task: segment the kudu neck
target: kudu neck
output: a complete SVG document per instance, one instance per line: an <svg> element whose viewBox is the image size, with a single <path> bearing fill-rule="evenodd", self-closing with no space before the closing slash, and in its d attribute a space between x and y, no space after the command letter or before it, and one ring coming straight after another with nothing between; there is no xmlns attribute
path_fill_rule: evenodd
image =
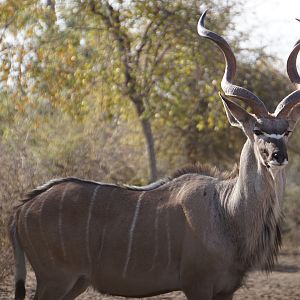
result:
<svg viewBox="0 0 300 300"><path fill-rule="evenodd" d="M243 147L240 158L240 169L239 176L237 182L237 186L240 190L243 196L244 200L249 199L253 203L257 201L262 201L271 194L275 194L279 201L282 199L284 190L285 182L285 168L279 169L275 172L273 172L261 163L258 158L253 145L248 138Z"/></svg>
<svg viewBox="0 0 300 300"><path fill-rule="evenodd" d="M250 140L247 140L241 153L239 174L225 207L228 218L228 222L234 229L234 234L239 250L244 254L240 256L246 259L246 265L257 265L270 267L272 264L276 255L280 238L276 233L280 217L280 204L283 194L285 182L285 173L284 169L279 170L273 175L266 167L262 165L256 157L254 148Z"/></svg>
<svg viewBox="0 0 300 300"><path fill-rule="evenodd" d="M256 157L253 145L248 138L243 147L240 158L239 171L239 175L230 195L226 205L229 213L232 214L237 214L241 213L241 210L247 210L243 213L249 213L257 210L261 208L261 205L268 205L265 200L270 197L276 197L278 201L281 201L283 195L285 183L285 173L284 169L279 170L275 173L273 173L260 163L259 159Z"/></svg>

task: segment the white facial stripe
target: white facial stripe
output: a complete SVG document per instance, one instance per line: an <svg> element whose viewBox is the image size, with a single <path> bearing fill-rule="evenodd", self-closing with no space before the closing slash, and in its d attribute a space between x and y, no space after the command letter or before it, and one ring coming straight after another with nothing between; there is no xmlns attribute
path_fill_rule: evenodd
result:
<svg viewBox="0 0 300 300"><path fill-rule="evenodd" d="M263 132L263 135L270 138L276 139L280 139L284 137L285 133L281 134L270 134Z"/></svg>

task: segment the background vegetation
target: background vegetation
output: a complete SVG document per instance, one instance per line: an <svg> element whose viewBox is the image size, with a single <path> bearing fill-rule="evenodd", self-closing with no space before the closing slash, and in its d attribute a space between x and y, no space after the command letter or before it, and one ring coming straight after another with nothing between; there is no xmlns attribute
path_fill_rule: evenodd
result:
<svg viewBox="0 0 300 300"><path fill-rule="evenodd" d="M244 138L238 130L230 129L217 94L224 67L223 56L211 43L198 37L195 27L203 7L218 7L217 12L209 14L208 27L225 36L230 36L230 32L235 32L235 39L230 40L238 59L238 70L237 83L253 91L263 99L270 110L293 89L282 70L276 70L273 58L267 56L262 49L239 50L239 41L246 37L238 33L238 26L232 22L233 18L241 9L243 2L214 0L147 0L113 1L75 0L71 1L37 0L11 0L0 2L0 184L0 282L11 270L11 253L5 231L8 214L28 190L54 177L73 176L118 183L143 184L171 173L177 168L197 161L214 164L223 169L229 169L237 162ZM285 205L285 222L286 244L299 246L300 212L299 188L300 160L300 142L296 131L290 145L291 159Z"/></svg>

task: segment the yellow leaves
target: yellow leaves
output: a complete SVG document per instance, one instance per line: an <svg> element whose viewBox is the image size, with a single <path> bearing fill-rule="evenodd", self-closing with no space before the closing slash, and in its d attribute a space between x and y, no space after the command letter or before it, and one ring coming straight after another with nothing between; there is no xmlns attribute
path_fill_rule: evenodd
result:
<svg viewBox="0 0 300 300"><path fill-rule="evenodd" d="M8 78L8 74L9 76L8 72L3 72L1 75L0 80L6 82L7 82Z"/></svg>
<svg viewBox="0 0 300 300"><path fill-rule="evenodd" d="M24 105L20 104L22 103L17 102L16 104L15 102L15 106L16 110L22 113L26 112L25 111Z"/></svg>
<svg viewBox="0 0 300 300"><path fill-rule="evenodd" d="M26 31L27 38L28 36L29 38L33 36L34 32L34 29L35 28L31 27Z"/></svg>
<svg viewBox="0 0 300 300"><path fill-rule="evenodd" d="M45 53L42 48L38 48L35 53L36 53L36 54L38 61L42 61L45 56Z"/></svg>
<svg viewBox="0 0 300 300"><path fill-rule="evenodd" d="M210 114L207 119L207 123L209 128L213 128L215 124L215 122L214 115Z"/></svg>
<svg viewBox="0 0 300 300"><path fill-rule="evenodd" d="M0 8L0 15L1 21L7 22L12 16L14 16L17 9L16 1L6 1L3 3L1 3Z"/></svg>
<svg viewBox="0 0 300 300"><path fill-rule="evenodd" d="M204 124L203 120L199 122L198 121L197 128L200 132L201 131L205 129L205 122Z"/></svg>

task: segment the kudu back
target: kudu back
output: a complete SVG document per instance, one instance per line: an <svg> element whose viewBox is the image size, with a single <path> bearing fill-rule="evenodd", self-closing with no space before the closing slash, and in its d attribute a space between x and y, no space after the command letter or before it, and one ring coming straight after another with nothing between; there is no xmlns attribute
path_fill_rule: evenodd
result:
<svg viewBox="0 0 300 300"><path fill-rule="evenodd" d="M177 290L183 291L189 300L232 299L234 293L240 286L246 273L255 267L271 271L281 240L279 225L281 216L280 206L285 184L284 168L288 161L286 142L298 119L300 110L297 105L300 101L300 78L296 68L296 61L300 43L296 44L289 57L287 65L289 79L299 88L279 103L274 113L269 113L260 99L251 92L232 83L235 75L236 65L235 58L228 44L223 38L204 27L205 11L199 22L198 31L201 36L211 39L223 51L226 67L221 86L224 93L221 97L230 124L242 129L247 139L241 153L238 175L227 177L200 167L179 172L174 176L141 188L112 185L72 178L53 180L29 193L24 201L15 211L9 223L9 234L14 250L16 265L16 299L25 299L25 254L32 266L37 280L36 300L73 299L91 285L101 293L131 297L144 297ZM242 101L253 110L249 113L236 103L235 99Z"/></svg>

